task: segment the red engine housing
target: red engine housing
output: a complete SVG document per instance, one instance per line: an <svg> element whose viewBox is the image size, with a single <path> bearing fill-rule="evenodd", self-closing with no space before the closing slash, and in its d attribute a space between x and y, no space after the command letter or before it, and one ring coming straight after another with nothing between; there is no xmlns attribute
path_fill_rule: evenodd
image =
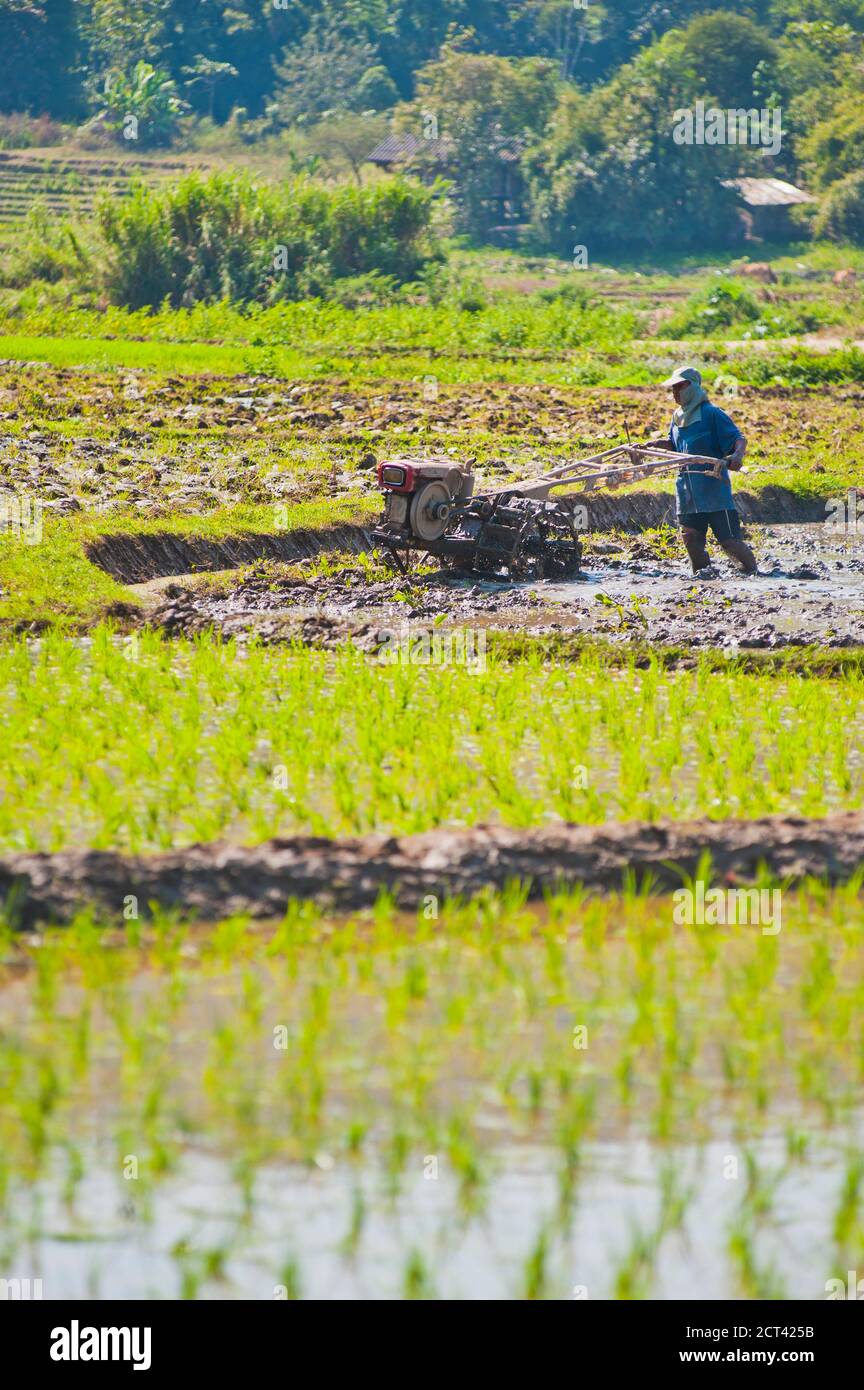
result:
<svg viewBox="0 0 864 1390"><path fill-rule="evenodd" d="M383 490L406 494L414 493L416 486L416 474L414 468L409 464L398 464L382 462L377 465L377 479L379 487Z"/></svg>

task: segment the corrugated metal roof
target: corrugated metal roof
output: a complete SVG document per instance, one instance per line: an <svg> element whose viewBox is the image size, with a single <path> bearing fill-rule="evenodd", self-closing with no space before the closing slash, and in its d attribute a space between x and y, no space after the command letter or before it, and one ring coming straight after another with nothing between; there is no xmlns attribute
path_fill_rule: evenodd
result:
<svg viewBox="0 0 864 1390"><path fill-rule="evenodd" d="M815 202L814 196L787 182L773 178L740 177L735 179L722 180L723 186L736 189L748 206L788 206Z"/></svg>
<svg viewBox="0 0 864 1390"><path fill-rule="evenodd" d="M422 150L435 157L445 158L452 150L452 142L446 139L427 139L418 137L411 132L391 134L379 143L368 156L368 162L388 163L403 159L409 159Z"/></svg>

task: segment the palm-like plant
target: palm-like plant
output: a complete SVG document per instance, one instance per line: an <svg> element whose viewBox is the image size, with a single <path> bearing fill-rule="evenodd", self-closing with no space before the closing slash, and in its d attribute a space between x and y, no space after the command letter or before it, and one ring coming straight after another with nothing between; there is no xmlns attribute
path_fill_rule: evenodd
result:
<svg viewBox="0 0 864 1390"><path fill-rule="evenodd" d="M134 138L144 145L168 145L175 134L179 117L188 109L186 103L178 96L175 84L167 74L144 61L139 61L129 73L114 70L106 76L103 91L104 110L108 123L112 128L128 130L130 118L134 118Z"/></svg>

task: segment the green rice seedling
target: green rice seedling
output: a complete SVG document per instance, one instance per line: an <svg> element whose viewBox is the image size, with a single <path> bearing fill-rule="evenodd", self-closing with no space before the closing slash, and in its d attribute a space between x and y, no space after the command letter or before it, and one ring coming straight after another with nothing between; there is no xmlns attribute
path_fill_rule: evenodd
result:
<svg viewBox="0 0 864 1390"><path fill-rule="evenodd" d="M851 1244L864 1241L864 1223L861 1209L864 1196L864 1159L856 1152L847 1159L843 1182L833 1217L833 1239L839 1247L844 1248Z"/></svg>
<svg viewBox="0 0 864 1390"><path fill-rule="evenodd" d="M250 1225L254 1217L257 1173L256 1155L250 1152L248 1145L241 1138L237 1145L239 1151L232 1165L232 1179L239 1193L243 1221Z"/></svg>
<svg viewBox="0 0 864 1390"><path fill-rule="evenodd" d="M388 1201L394 1201L401 1190L402 1178L410 1152L411 1141L407 1130L399 1126L390 1135L386 1153L385 1188Z"/></svg>
<svg viewBox="0 0 864 1390"><path fill-rule="evenodd" d="M392 891L382 886L377 895L372 911L373 922L376 932L381 934L382 938L386 939L393 927L395 921L396 911L395 899Z"/></svg>
<svg viewBox="0 0 864 1390"><path fill-rule="evenodd" d="M274 957L285 956L296 967L295 954L301 946L312 941L322 916L320 908L313 901L292 899L288 903L283 917L277 929L268 942L266 949L267 955Z"/></svg>
<svg viewBox="0 0 864 1390"><path fill-rule="evenodd" d="M273 1295L289 1301L299 1301L302 1297L302 1288L299 1263L295 1256L291 1256L285 1262L279 1272L278 1277L277 1292Z"/></svg>
<svg viewBox="0 0 864 1390"><path fill-rule="evenodd" d="M226 1278L225 1265L228 1253L227 1249L220 1247L213 1247L204 1251L202 1257L202 1276L205 1281L213 1280L222 1281Z"/></svg>
<svg viewBox="0 0 864 1390"><path fill-rule="evenodd" d="M595 1086L591 1085L574 1093L568 1091L563 1101L562 1110L557 1126L557 1137L559 1158L558 1179L559 1211L565 1220L569 1217L576 1195L585 1152L597 1106L597 1091Z"/></svg>
<svg viewBox="0 0 864 1390"><path fill-rule="evenodd" d="M346 1148L348 1153L352 1158L356 1159L361 1155L368 1132L368 1124L362 1120L354 1119L349 1123L346 1139Z"/></svg>
<svg viewBox="0 0 864 1390"><path fill-rule="evenodd" d="M733 1264L737 1284L745 1297L758 1300L781 1300L786 1296L783 1282L773 1265L762 1265L758 1258L752 1220L742 1214L733 1222L728 1239L728 1251Z"/></svg>
<svg viewBox="0 0 864 1390"><path fill-rule="evenodd" d="M367 1205L361 1186L357 1186L353 1189L351 1201L351 1210L348 1229L340 1244L340 1250L345 1257L350 1260L356 1257L367 1216Z"/></svg>
<svg viewBox="0 0 864 1390"><path fill-rule="evenodd" d="M785 1148L788 1159L793 1162L805 1162L811 1142L810 1136L803 1131L790 1126L786 1129L785 1140Z"/></svg>
<svg viewBox="0 0 864 1390"><path fill-rule="evenodd" d="M473 1215L482 1210L488 1178L474 1132L466 1116L454 1112L449 1118L445 1138L447 1160L456 1176L460 1209L465 1215Z"/></svg>
<svg viewBox="0 0 864 1390"><path fill-rule="evenodd" d="M74 1209L76 1195L85 1174L85 1165L83 1157L79 1149L72 1144L66 1144L67 1170L63 1186L62 1197L65 1206L71 1213Z"/></svg>
<svg viewBox="0 0 864 1390"><path fill-rule="evenodd" d="M675 1160L669 1159L662 1164L660 1171L660 1212L658 1220L658 1236L660 1240L670 1232L681 1228L688 1208L696 1194L694 1185L683 1186L678 1166Z"/></svg>
<svg viewBox="0 0 864 1390"><path fill-rule="evenodd" d="M216 925L210 933L202 949L202 955L205 960L212 960L215 966L224 965L236 960L248 951L250 922L248 917L242 914L224 920Z"/></svg>
<svg viewBox="0 0 864 1390"><path fill-rule="evenodd" d="M179 1280L179 1298L185 1301L192 1301L197 1298L202 1280L202 1275L199 1264L191 1244L187 1238L183 1238L174 1243L171 1254L178 1268Z"/></svg>
<svg viewBox="0 0 864 1390"><path fill-rule="evenodd" d="M436 1295L429 1271L422 1255L419 1251L414 1250L408 1255L402 1279L402 1295L405 1300L413 1301L433 1299Z"/></svg>
<svg viewBox="0 0 864 1390"><path fill-rule="evenodd" d="M551 931L556 932L560 930L568 931L579 917L580 911L588 896L584 885L576 884L544 889L543 898Z"/></svg>
<svg viewBox="0 0 864 1390"><path fill-rule="evenodd" d="M631 1233L631 1240L629 1249L619 1261L615 1271L613 1287L615 1298L622 1301L641 1300L649 1298L658 1247L658 1238L654 1235L635 1229Z"/></svg>
<svg viewBox="0 0 864 1390"><path fill-rule="evenodd" d="M538 1301L549 1297L550 1292L548 1263L549 1259L549 1235L545 1225L539 1232L536 1240L524 1263L522 1278L522 1298L529 1301Z"/></svg>

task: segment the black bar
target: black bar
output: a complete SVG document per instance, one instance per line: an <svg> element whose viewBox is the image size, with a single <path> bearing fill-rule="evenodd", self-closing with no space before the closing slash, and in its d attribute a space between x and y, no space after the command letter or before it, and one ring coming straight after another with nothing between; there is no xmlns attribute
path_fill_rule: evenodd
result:
<svg viewBox="0 0 864 1390"><path fill-rule="evenodd" d="M364 1369L357 1350L375 1347L374 1309L364 1306L360 1341L333 1339L331 1331L353 1321L356 1311L346 1303L214 1302L7 1302L0 1306L5 1349L21 1370L33 1369L61 1382L75 1376L133 1376L135 1381L185 1371L217 1375L222 1381L234 1371L247 1375L271 1367L296 1377L296 1357L323 1354L331 1374L334 1349L344 1347L357 1375ZM561 1333L568 1339L574 1374L635 1372L700 1371L707 1366L754 1368L771 1373L803 1369L821 1377L857 1364L863 1313L828 1302L593 1302L577 1299L544 1308L520 1307L519 1317L541 1317L541 1324L519 1324L525 1332ZM455 1370L455 1347L444 1335L451 1317L473 1335L471 1361L480 1356L482 1370L506 1352L514 1331L510 1310L506 1338L478 1341L480 1303L469 1301L452 1305L452 1311L388 1311L385 1333L389 1347L403 1316L410 1318L405 1330L429 1331L422 1344L422 1369L428 1375L438 1357L443 1370ZM109 1358L114 1350L127 1359L88 1360L91 1350L104 1351ZM318 1319L330 1334L322 1344L314 1335ZM55 1359L60 1352L71 1357L77 1349L78 1359ZM117 1329L103 1340L100 1329Z"/></svg>

